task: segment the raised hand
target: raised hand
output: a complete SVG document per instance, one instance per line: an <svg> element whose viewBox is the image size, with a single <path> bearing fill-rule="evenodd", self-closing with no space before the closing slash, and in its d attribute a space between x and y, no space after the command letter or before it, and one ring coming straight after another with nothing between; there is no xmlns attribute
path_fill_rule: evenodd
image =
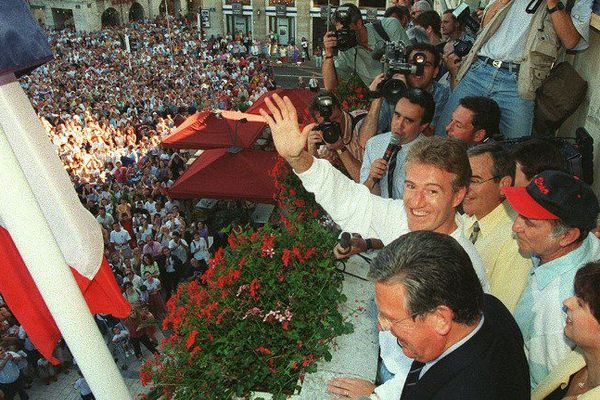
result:
<svg viewBox="0 0 600 400"><path fill-rule="evenodd" d="M282 99L279 95L275 94L270 98L266 98L265 102L271 113L271 116L262 108L260 112L270 126L273 139L276 148L279 154L298 172L302 172L309 168L312 164L313 158L305 149L308 136L315 124L308 124L301 132L298 123L296 110L290 99L286 96Z"/></svg>

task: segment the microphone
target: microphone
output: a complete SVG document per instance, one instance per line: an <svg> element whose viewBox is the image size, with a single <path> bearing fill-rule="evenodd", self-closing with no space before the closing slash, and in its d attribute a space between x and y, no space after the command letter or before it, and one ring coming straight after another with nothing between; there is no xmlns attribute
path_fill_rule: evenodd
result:
<svg viewBox="0 0 600 400"><path fill-rule="evenodd" d="M343 250L339 252L342 254L347 254L351 249L351 236L349 232L342 232L341 236L339 240L339 244L342 249Z"/></svg>
<svg viewBox="0 0 600 400"><path fill-rule="evenodd" d="M387 162L385 163L389 162L395 150L400 144L400 138L397 134L392 134L390 141L386 150L384 154L383 159ZM376 179L375 178L374 183L378 183L381 179Z"/></svg>

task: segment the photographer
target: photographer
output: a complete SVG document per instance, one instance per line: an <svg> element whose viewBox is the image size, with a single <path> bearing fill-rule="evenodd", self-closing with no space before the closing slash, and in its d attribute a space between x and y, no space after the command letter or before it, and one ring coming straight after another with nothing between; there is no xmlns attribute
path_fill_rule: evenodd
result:
<svg viewBox="0 0 600 400"><path fill-rule="evenodd" d="M336 31L326 33L323 40L325 52L322 68L325 89L331 91L335 89L338 83L338 76L345 80L355 72L367 87L372 81L383 69L382 63L372 58L372 52L385 41L402 41L408 44L408 37L397 18L384 18L374 23L365 23L358 7L352 4L344 4L337 9L334 15L334 20Z"/></svg>
<svg viewBox="0 0 600 400"><path fill-rule="evenodd" d="M316 157L326 159L339 168L343 166L354 181L358 182L365 144L361 144L360 129L367 112L358 110L351 113L346 112L341 109L339 99L332 93L328 91L322 91L313 98L309 107L309 111L314 121L318 124L310 133L307 141L309 153ZM366 142L366 138L362 142Z"/></svg>
<svg viewBox="0 0 600 400"><path fill-rule="evenodd" d="M443 50L443 46L441 30L441 19L438 13L432 10L428 10L421 13L415 18L413 20L415 26L420 27L426 32L430 43L435 46L439 54Z"/></svg>
<svg viewBox="0 0 600 400"><path fill-rule="evenodd" d="M501 115L499 105L493 100L487 97L475 96L462 98L458 107L453 111L451 121L446 127L446 132L448 136L462 141L471 146L486 143L490 143L494 141L494 137L500 137L499 124Z"/></svg>
<svg viewBox="0 0 600 400"><path fill-rule="evenodd" d="M444 108L450 93L450 88L435 81L434 77L439 73L440 55L433 45L425 43L417 43L404 49L407 56L408 64L415 66L420 63L422 69L416 73L412 73L406 74L406 82L409 88L416 88L425 90L432 94L435 104L435 113L425 134L429 137L437 125L441 112ZM383 101L380 106L378 123L376 128L378 132L386 132L390 129L394 105L387 101ZM376 133L368 130L373 128L372 124L365 123L361 133L361 137L371 137Z"/></svg>
<svg viewBox="0 0 600 400"><path fill-rule="evenodd" d="M453 13L455 9L448 9L441 15L441 32L443 39L447 41L447 42L451 41L460 40L474 42L474 37L470 33L465 30L465 26L454 17Z"/></svg>
<svg viewBox="0 0 600 400"><path fill-rule="evenodd" d="M558 58L560 48L582 50L588 47L589 24L591 13L591 0L575 1L570 13L559 0L548 0L542 3L533 14L526 12L531 0L496 0L487 7L478 36L468 56L463 59L457 78L458 83L448 103L436 132L443 135L443 127L448 123L451 114L463 96L487 96L495 100L501 106L501 131L509 138L514 138L531 135L535 93L549 73L553 64Z"/></svg>

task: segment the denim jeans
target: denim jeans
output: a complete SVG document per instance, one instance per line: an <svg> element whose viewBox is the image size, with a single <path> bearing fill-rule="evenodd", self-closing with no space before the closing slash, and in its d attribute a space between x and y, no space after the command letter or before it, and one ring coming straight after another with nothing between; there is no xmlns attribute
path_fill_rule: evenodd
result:
<svg viewBox="0 0 600 400"><path fill-rule="evenodd" d="M522 99L518 94L517 85L517 73L504 69L497 68L476 59L450 96L436 128L436 135L446 136L445 127L450 121L453 112L459 104L460 99L467 96L482 96L491 98L497 102L501 110L500 133L506 138L516 138L531 135L534 101Z"/></svg>

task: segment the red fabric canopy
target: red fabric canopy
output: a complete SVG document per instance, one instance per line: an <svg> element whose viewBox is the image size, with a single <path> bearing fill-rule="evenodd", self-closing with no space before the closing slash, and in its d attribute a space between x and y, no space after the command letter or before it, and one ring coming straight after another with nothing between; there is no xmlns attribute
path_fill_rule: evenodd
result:
<svg viewBox="0 0 600 400"><path fill-rule="evenodd" d="M269 173L273 168L277 159L277 153L258 150L246 149L233 153L226 149L210 149L202 153L168 191L169 196L175 198L198 198L205 197L219 199L243 199L265 203L274 203L275 182Z"/></svg>
<svg viewBox="0 0 600 400"><path fill-rule="evenodd" d="M188 118L167 137L162 142L163 147L179 149L209 149L234 147L251 148L264 129L267 125L261 122L243 122L219 118L208 110L196 113ZM308 106L315 93L305 89L277 89L262 95L246 112L255 114L259 114L260 107L266 110L265 98L276 93L282 97L288 96L297 109L298 117L301 126L311 122Z"/></svg>
<svg viewBox="0 0 600 400"><path fill-rule="evenodd" d="M243 122L230 120L219 118L211 112L207 111L202 111L194 114L184 121L180 126L173 130L171 134L161 142L164 147L180 149L203 149L226 148L233 146L246 148L250 148L254 143L267 124L260 122Z"/></svg>
<svg viewBox="0 0 600 400"><path fill-rule="evenodd" d="M252 106L248 108L247 113L259 114L259 110L262 108L268 111L265 101L266 97L271 96L276 93L282 98L285 96L289 97L291 101L297 109L297 113L300 125L304 125L313 122L310 116L308 109L311 101L315 94L315 93L307 89L299 89L278 89L265 93L254 102Z"/></svg>

